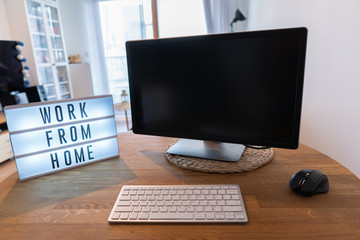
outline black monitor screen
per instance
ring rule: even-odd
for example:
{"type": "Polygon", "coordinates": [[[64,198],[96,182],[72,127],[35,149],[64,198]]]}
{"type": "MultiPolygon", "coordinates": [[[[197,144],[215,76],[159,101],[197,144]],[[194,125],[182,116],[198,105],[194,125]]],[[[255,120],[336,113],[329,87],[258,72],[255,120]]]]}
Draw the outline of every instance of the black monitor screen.
{"type": "Polygon", "coordinates": [[[133,126],[134,133],[186,138],[253,145],[293,148],[297,148],[298,144],[306,46],[307,32],[306,28],[285,29],[261,31],[160,39],[135,41],[126,42],[133,126]]]}

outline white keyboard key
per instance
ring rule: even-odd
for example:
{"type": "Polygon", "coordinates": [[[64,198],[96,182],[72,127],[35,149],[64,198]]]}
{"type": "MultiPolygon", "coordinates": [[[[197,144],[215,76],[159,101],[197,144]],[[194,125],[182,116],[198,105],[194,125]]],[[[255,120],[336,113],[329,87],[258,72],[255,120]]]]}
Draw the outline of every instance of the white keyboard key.
{"type": "Polygon", "coordinates": [[[138,215],[138,219],[141,220],[147,220],[149,218],[149,214],[147,213],[139,213],[138,215]]]}
{"type": "Polygon", "coordinates": [[[217,190],[210,190],[210,194],[215,195],[217,195],[217,190]]]}
{"type": "Polygon", "coordinates": [[[120,212],[115,212],[111,215],[111,219],[115,220],[119,219],[120,215],[120,212]]]}
{"type": "MultiPolygon", "coordinates": [[[[226,200],[230,200],[232,195],[223,195],[223,199],[226,200]]],[[[235,196],[235,195],[234,194],[234,196],[235,196]]]]}
{"type": "Polygon", "coordinates": [[[128,219],[129,215],[129,212],[123,212],[122,214],[121,212],[120,219],[125,220],[123,219],[128,219]]]}
{"type": "Polygon", "coordinates": [[[185,207],[181,206],[182,207],[178,207],[177,210],[177,211],[181,213],[186,211],[185,207]]]}
{"type": "Polygon", "coordinates": [[[122,196],[118,199],[121,201],[124,201],[131,200],[131,196],[125,195],[127,196],[122,196]]]}
{"type": "Polygon", "coordinates": [[[208,206],[207,207],[206,206],[204,210],[206,211],[204,212],[213,212],[213,207],[209,206],[208,206]]]}
{"type": "Polygon", "coordinates": [[[143,207],[142,212],[150,212],[150,207],[143,207]]]}
{"type": "Polygon", "coordinates": [[[223,199],[222,195],[215,195],[215,200],[222,200],[223,199]]]}
{"type": "Polygon", "coordinates": [[[193,218],[193,214],[191,213],[150,213],[150,220],[192,220],[193,218]]]}
{"type": "Polygon", "coordinates": [[[221,220],[225,219],[225,215],[222,213],[215,213],[215,217],[217,220],[221,220]]]}
{"type": "Polygon", "coordinates": [[[245,215],[243,214],[236,214],[234,215],[236,219],[241,220],[245,219],[245,215]]]}
{"type": "Polygon", "coordinates": [[[215,215],[212,211],[211,213],[206,213],[206,219],[212,220],[215,219],[215,215]]]}
{"type": "Polygon", "coordinates": [[[168,211],[173,213],[177,211],[177,208],[173,206],[174,207],[170,207],[168,210],[168,211]]]}
{"type": "Polygon", "coordinates": [[[199,201],[197,200],[193,201],[191,201],[191,205],[194,206],[198,206],[199,205],[199,201]]]}
{"type": "Polygon", "coordinates": [[[195,207],[195,211],[198,212],[204,212],[204,207],[198,206],[199,207],[195,207]]]}
{"type": "Polygon", "coordinates": [[[215,200],[210,200],[212,201],[208,201],[208,205],[212,206],[216,206],[217,205],[215,200]]]}
{"type": "Polygon", "coordinates": [[[201,212],[195,212],[194,216],[195,214],[194,218],[197,220],[204,220],[205,218],[205,213],[201,212]]]}
{"type": "Polygon", "coordinates": [[[241,202],[240,201],[232,200],[228,200],[227,202],[226,200],[226,205],[231,206],[237,206],[241,205],[241,202]]]}
{"type": "Polygon", "coordinates": [[[231,199],[235,200],[239,200],[240,199],[239,195],[231,195],[231,199]]]}
{"type": "Polygon", "coordinates": [[[129,215],[129,219],[132,220],[136,220],[137,219],[137,215],[139,214],[136,213],[130,213],[129,215]]]}
{"type": "Polygon", "coordinates": [[[214,209],[214,212],[221,212],[222,210],[221,206],[216,206],[212,209],[214,209]]]}
{"type": "Polygon", "coordinates": [[[231,195],[232,194],[238,194],[238,191],[233,189],[230,189],[226,191],[226,193],[231,195]]]}
{"type": "Polygon", "coordinates": [[[159,212],[159,207],[152,207],[151,210],[151,212],[159,212]]]}
{"type": "Polygon", "coordinates": [[[133,212],[137,212],[137,213],[141,212],[142,208],[143,207],[134,207],[134,208],[133,212]]]}
{"type": "Polygon", "coordinates": [[[194,212],[195,210],[195,208],[193,207],[187,207],[186,210],[188,212],[194,212]]]}
{"type": "Polygon", "coordinates": [[[225,190],[222,189],[218,191],[218,194],[224,195],[226,193],[225,190]]]}
{"type": "Polygon", "coordinates": [[[243,210],[244,209],[240,206],[223,206],[223,211],[226,212],[242,212],[243,210]]]}
{"type": "Polygon", "coordinates": [[[168,209],[167,207],[160,207],[160,212],[165,213],[169,210],[168,209]]]}
{"type": "Polygon", "coordinates": [[[115,211],[118,212],[132,212],[133,211],[133,207],[116,207],[115,211]]]}
{"type": "Polygon", "coordinates": [[[129,201],[119,201],[117,205],[118,206],[130,206],[131,204],[131,202],[129,201]]]}

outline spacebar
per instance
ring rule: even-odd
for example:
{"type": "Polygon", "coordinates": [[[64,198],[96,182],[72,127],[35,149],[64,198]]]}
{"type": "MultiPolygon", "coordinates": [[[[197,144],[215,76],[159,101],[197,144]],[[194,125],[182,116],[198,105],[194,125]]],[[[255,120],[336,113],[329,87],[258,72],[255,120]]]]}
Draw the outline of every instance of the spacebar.
{"type": "Polygon", "coordinates": [[[193,218],[193,213],[150,213],[150,220],[192,220],[193,218]]]}

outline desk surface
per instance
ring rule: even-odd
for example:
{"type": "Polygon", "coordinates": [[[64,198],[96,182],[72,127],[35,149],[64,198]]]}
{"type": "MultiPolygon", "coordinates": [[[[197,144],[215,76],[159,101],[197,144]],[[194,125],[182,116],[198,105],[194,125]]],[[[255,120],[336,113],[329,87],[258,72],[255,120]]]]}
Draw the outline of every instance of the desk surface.
{"type": "Polygon", "coordinates": [[[308,147],[302,145],[298,150],[275,149],[274,159],[268,164],[252,172],[232,174],[212,174],[188,171],[174,166],[164,158],[164,149],[175,139],[137,135],[127,133],[119,135],[120,158],[112,159],[30,180],[19,182],[14,161],[8,161],[0,165],[0,239],[180,239],[263,239],[360,239],[360,180],[339,164],[328,157],[308,147]],[[113,225],[107,224],[107,218],[122,185],[127,184],[216,184],[219,183],[238,183],[243,195],[249,219],[248,223],[243,225],[235,224],[133,224],[113,225]],[[327,194],[305,197],[294,194],[287,185],[292,174],[304,168],[316,168],[329,176],[330,190],[327,194]]]}

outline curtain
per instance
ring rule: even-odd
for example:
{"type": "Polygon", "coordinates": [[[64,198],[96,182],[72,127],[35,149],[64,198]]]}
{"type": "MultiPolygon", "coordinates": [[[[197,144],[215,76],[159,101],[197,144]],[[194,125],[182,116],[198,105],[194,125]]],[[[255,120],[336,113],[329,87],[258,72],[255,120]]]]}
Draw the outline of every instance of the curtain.
{"type": "Polygon", "coordinates": [[[207,28],[207,32],[211,34],[216,33],[221,33],[230,32],[230,22],[227,20],[231,17],[229,15],[229,11],[230,5],[228,0],[224,1],[218,0],[203,0],[205,15],[206,24],[207,28]]]}
{"type": "Polygon", "coordinates": [[[90,54],[91,70],[93,80],[93,84],[94,94],[97,95],[110,94],[110,91],[106,66],[106,61],[103,46],[104,46],[103,41],[101,27],[100,15],[99,8],[99,0],[92,0],[88,1],[85,1],[85,11],[87,22],[88,43],[90,51],[89,54],[90,54]]]}

